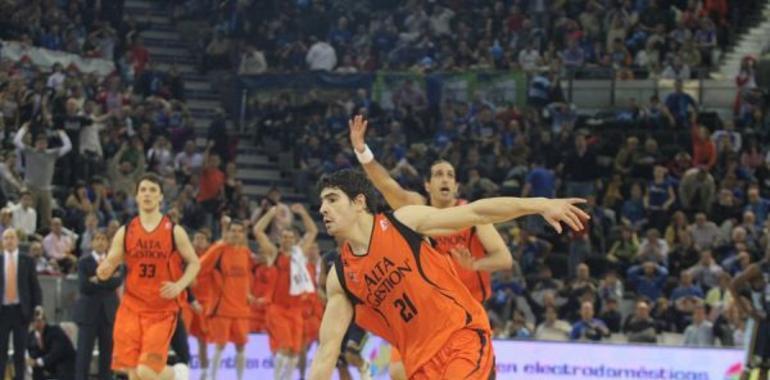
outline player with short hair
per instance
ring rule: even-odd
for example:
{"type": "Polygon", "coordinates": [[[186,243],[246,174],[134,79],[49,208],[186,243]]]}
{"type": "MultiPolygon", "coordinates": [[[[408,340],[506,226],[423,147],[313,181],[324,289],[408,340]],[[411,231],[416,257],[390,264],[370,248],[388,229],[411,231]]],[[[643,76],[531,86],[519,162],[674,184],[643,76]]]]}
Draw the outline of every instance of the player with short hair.
{"type": "Polygon", "coordinates": [[[174,372],[166,363],[170,341],[177,323],[180,305],[177,298],[193,280],[199,271],[200,265],[186,231],[160,212],[160,206],[164,196],[161,178],[149,172],[141,177],[137,183],[135,192],[139,215],[117,230],[107,257],[97,268],[97,276],[100,281],[107,281],[119,265],[125,264],[127,272],[123,296],[115,319],[112,369],[127,372],[130,379],[152,380],[157,379],[174,379],[174,372]],[[172,274],[180,271],[173,268],[176,255],[180,255],[186,264],[183,274],[178,278],[172,274]]]}
{"type": "Polygon", "coordinates": [[[583,230],[583,222],[590,217],[575,205],[585,200],[500,197],[480,200],[461,206],[439,209],[427,206],[406,206],[389,213],[376,213],[374,191],[364,175],[356,170],[342,170],[323,177],[319,183],[323,221],[328,233],[343,242],[340,255],[327,280],[328,301],[320,332],[320,345],[311,369],[311,379],[328,379],[333,371],[347,327],[353,318],[362,328],[385,339],[402,353],[408,376],[413,379],[461,378],[486,379],[495,374],[489,321],[483,308],[457,276],[454,265],[449,257],[436,251],[425,236],[440,236],[477,225],[497,223],[528,215],[540,214],[560,233],[562,222],[576,230],[583,230]]]}

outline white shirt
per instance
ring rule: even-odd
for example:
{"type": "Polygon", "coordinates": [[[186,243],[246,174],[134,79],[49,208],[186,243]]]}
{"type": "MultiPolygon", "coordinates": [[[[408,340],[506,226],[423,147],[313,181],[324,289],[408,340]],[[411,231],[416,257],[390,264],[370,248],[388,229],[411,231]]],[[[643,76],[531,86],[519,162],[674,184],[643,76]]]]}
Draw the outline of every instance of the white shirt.
{"type": "Polygon", "coordinates": [[[106,126],[102,123],[97,123],[95,122],[82,128],[79,135],[79,154],[85,154],[86,150],[95,153],[100,157],[103,157],[103,151],[100,139],[99,134],[106,126]]]}
{"type": "Polygon", "coordinates": [[[540,53],[535,49],[524,49],[519,53],[518,57],[518,61],[522,68],[526,71],[533,71],[538,68],[540,59],[540,53]]]}
{"type": "Polygon", "coordinates": [[[100,264],[103,259],[106,258],[106,253],[102,255],[101,255],[94,250],[92,250],[92,253],[91,253],[95,260],[98,266],[98,264],[100,264]]]}
{"type": "Polygon", "coordinates": [[[320,40],[311,46],[306,56],[306,62],[311,70],[323,70],[330,71],[334,69],[337,64],[337,58],[335,49],[329,44],[320,40]]]}
{"type": "MultiPolygon", "coordinates": [[[[15,264],[16,268],[16,278],[18,284],[18,272],[19,268],[18,257],[18,249],[13,252],[4,251],[4,280],[8,281],[7,280],[9,272],[9,266],[12,259],[15,264]]],[[[18,294],[18,285],[17,287],[17,296],[15,300],[5,300],[5,292],[1,295],[3,298],[3,305],[14,305],[19,303],[18,294]]],[[[5,284],[3,284],[4,288],[5,290],[5,284]]]]}
{"type": "Polygon", "coordinates": [[[12,213],[12,225],[22,231],[27,236],[34,234],[36,231],[36,219],[37,217],[35,209],[31,207],[26,209],[20,203],[11,207],[12,213]]]}

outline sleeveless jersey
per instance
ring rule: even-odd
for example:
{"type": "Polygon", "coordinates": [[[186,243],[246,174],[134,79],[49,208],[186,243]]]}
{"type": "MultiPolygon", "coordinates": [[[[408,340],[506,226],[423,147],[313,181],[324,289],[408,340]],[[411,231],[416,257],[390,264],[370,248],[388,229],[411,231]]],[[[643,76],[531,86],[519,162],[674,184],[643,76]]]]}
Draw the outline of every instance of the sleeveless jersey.
{"type": "Polygon", "coordinates": [[[302,296],[290,295],[291,273],[291,258],[282,252],[279,252],[274,262],[275,274],[275,280],[271,297],[272,303],[284,307],[293,307],[301,305],[302,296]]]}
{"type": "Polygon", "coordinates": [[[179,311],[178,299],[166,299],[160,296],[161,285],[165,282],[175,282],[180,276],[181,269],[174,241],[173,232],[174,224],[167,216],[163,217],[153,231],[146,231],[142,225],[139,217],[133,218],[125,228],[124,244],[126,272],[125,291],[121,304],[137,312],[144,312],[179,311]]]}
{"type": "MultiPolygon", "coordinates": [[[[486,257],[486,252],[484,247],[477,235],[475,227],[471,227],[452,234],[432,238],[435,247],[439,252],[447,254],[451,257],[450,250],[457,247],[467,247],[474,258],[479,259],[486,257]]],[[[459,277],[476,299],[483,304],[490,295],[491,291],[491,277],[489,272],[483,271],[475,271],[467,269],[454,260],[453,261],[454,265],[459,277]]],[[[464,200],[458,200],[456,206],[463,205],[468,202],[464,200]]]]}
{"type": "Polygon", "coordinates": [[[213,284],[210,316],[216,316],[234,318],[249,318],[251,309],[247,300],[252,282],[251,261],[251,253],[248,247],[231,245],[224,243],[217,246],[217,250],[211,253],[217,255],[211,257],[216,259],[213,264],[214,268],[212,272],[213,284]]]}
{"type": "Polygon", "coordinates": [[[355,322],[364,329],[384,338],[397,348],[403,356],[405,367],[412,373],[434,357],[454,333],[464,328],[481,330],[489,334],[490,328],[488,319],[481,305],[458,278],[451,257],[438,251],[421,235],[399,222],[392,213],[376,215],[368,252],[362,256],[355,256],[346,242],[335,265],[339,280],[355,308],[355,322]]]}
{"type": "MultiPolygon", "coordinates": [[[[209,303],[212,297],[211,291],[212,287],[213,279],[211,274],[201,274],[199,273],[191,287],[193,293],[198,301],[202,305],[208,310],[209,303]]],[[[203,259],[203,254],[208,251],[207,250],[198,254],[199,259],[203,259]]]]}

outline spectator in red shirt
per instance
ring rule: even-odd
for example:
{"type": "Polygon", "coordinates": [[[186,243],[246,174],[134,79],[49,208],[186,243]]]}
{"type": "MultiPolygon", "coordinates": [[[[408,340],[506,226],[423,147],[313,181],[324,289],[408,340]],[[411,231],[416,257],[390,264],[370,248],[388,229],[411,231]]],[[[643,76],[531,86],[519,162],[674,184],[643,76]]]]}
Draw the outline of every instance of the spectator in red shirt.
{"type": "Polygon", "coordinates": [[[137,77],[142,73],[146,65],[150,58],[149,54],[149,50],[144,46],[142,37],[136,36],[131,51],[133,59],[132,63],[134,70],[134,76],[137,77]]]}
{"type": "Polygon", "coordinates": [[[709,138],[710,134],[707,128],[694,123],[691,130],[693,149],[693,166],[705,166],[710,171],[716,163],[717,157],[717,152],[715,143],[709,138]]]}
{"type": "Polygon", "coordinates": [[[210,154],[213,143],[210,141],[204,154],[204,167],[200,175],[200,181],[199,190],[196,199],[204,213],[204,219],[206,227],[212,227],[217,228],[213,224],[221,205],[224,194],[225,174],[220,168],[221,160],[217,154],[210,154]]]}

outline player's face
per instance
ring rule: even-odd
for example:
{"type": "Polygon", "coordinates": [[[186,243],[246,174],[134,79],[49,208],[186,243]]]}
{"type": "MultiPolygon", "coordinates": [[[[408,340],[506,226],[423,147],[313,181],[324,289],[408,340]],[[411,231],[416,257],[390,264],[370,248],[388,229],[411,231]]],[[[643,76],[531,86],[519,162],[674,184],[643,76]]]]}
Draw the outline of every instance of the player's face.
{"type": "Polygon", "coordinates": [[[245,229],[243,225],[237,224],[231,224],[229,229],[230,231],[230,238],[233,243],[238,244],[244,242],[246,239],[245,229]]]}
{"type": "Polygon", "coordinates": [[[282,250],[288,250],[295,245],[297,239],[295,233],[292,229],[285,229],[281,232],[280,243],[282,250]]]}
{"type": "Polygon", "coordinates": [[[456,199],[458,187],[456,180],[455,171],[453,166],[446,162],[439,162],[431,167],[430,179],[425,184],[425,188],[431,199],[432,203],[451,203],[456,199]]]}
{"type": "Polygon", "coordinates": [[[137,190],[136,199],[139,206],[142,211],[149,212],[155,211],[159,209],[163,196],[159,185],[147,180],[144,180],[140,182],[137,190]]]}
{"type": "Polygon", "coordinates": [[[366,209],[364,197],[358,197],[355,201],[350,199],[344,192],[336,188],[324,188],[321,193],[321,202],[320,212],[323,218],[323,221],[328,233],[333,236],[337,236],[346,232],[356,221],[357,213],[366,209]]]}
{"type": "Polygon", "coordinates": [[[193,238],[193,246],[196,251],[199,252],[205,251],[208,247],[209,243],[208,239],[205,234],[201,233],[196,233],[193,238]]]}

